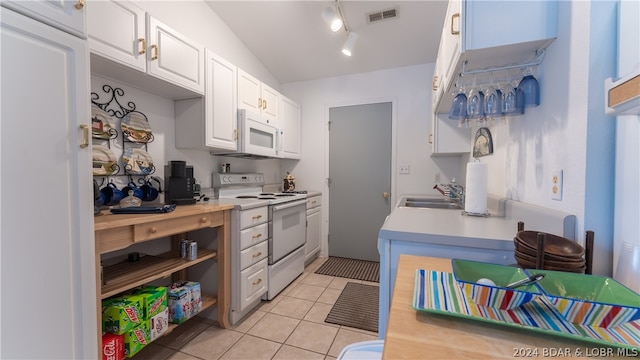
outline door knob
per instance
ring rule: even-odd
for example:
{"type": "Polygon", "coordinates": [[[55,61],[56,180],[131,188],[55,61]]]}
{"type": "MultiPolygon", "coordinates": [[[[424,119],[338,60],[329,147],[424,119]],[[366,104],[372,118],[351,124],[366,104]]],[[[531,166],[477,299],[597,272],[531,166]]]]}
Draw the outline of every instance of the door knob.
{"type": "Polygon", "coordinates": [[[388,198],[390,197],[390,193],[388,192],[383,192],[383,198],[388,198]]]}

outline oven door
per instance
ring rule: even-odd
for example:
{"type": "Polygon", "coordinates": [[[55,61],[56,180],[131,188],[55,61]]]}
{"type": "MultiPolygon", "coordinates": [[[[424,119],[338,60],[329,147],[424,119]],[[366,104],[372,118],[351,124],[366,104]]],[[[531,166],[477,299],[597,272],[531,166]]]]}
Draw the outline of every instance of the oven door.
{"type": "Polygon", "coordinates": [[[306,199],[303,199],[270,206],[271,227],[269,245],[269,265],[274,264],[305,244],[306,240],[306,199]]]}
{"type": "Polygon", "coordinates": [[[247,154],[269,157],[278,157],[278,140],[279,136],[276,128],[261,121],[259,114],[244,110],[239,110],[240,133],[240,152],[247,154]]]}

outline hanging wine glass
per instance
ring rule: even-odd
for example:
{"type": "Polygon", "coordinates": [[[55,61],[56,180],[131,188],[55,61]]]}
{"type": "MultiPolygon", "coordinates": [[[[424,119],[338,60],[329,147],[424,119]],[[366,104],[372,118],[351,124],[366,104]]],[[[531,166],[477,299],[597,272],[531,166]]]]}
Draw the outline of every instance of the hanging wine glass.
{"type": "Polygon", "coordinates": [[[519,83],[517,88],[522,92],[523,96],[523,101],[524,107],[534,107],[540,105],[540,94],[538,80],[534,77],[532,68],[528,66],[524,73],[524,77],[522,79],[519,83]]]}
{"type": "Polygon", "coordinates": [[[508,74],[507,82],[503,85],[501,89],[502,95],[502,110],[503,116],[508,117],[516,116],[524,114],[524,105],[522,96],[522,92],[517,90],[517,83],[514,82],[508,74]]]}
{"type": "Polygon", "coordinates": [[[476,120],[484,117],[484,95],[480,88],[476,87],[476,76],[474,75],[473,83],[471,88],[467,96],[467,114],[469,119],[476,120]]]}
{"type": "Polygon", "coordinates": [[[490,83],[486,85],[484,91],[484,114],[487,119],[494,120],[502,114],[502,110],[501,105],[502,99],[500,93],[500,91],[494,83],[493,77],[493,73],[491,73],[491,78],[490,83]]]}
{"type": "Polygon", "coordinates": [[[454,85],[457,89],[457,93],[454,93],[455,96],[452,102],[449,113],[449,119],[463,121],[467,118],[467,98],[463,87],[461,87],[458,81],[454,85]]]}

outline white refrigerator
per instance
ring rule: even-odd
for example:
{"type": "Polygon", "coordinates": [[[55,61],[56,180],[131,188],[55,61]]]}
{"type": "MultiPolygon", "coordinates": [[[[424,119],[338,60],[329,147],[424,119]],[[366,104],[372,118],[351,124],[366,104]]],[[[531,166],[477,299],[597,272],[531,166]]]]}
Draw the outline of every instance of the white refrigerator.
{"type": "MultiPolygon", "coordinates": [[[[640,108],[640,86],[637,82],[640,71],[640,26],[638,19],[640,12],[640,3],[636,0],[619,0],[618,29],[618,79],[612,79],[619,84],[625,79],[635,79],[630,82],[635,84],[630,87],[633,94],[625,96],[630,99],[613,108],[607,108],[616,116],[616,143],[614,229],[614,278],[640,294],[640,108]]],[[[611,88],[611,82],[607,81],[605,94],[607,105],[612,97],[611,88]]]]}

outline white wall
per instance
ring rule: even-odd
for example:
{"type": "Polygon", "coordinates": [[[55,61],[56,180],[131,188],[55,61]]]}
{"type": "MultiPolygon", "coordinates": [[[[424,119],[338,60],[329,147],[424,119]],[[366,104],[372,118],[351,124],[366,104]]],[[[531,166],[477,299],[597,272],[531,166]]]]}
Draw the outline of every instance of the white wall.
{"type": "MultiPolygon", "coordinates": [[[[410,175],[397,175],[397,170],[392,172],[392,205],[402,193],[424,193],[437,195],[432,188],[436,173],[441,173],[443,182],[447,182],[452,177],[460,178],[461,161],[460,157],[432,158],[428,137],[431,130],[431,91],[429,86],[433,72],[434,64],[421,65],[353,75],[302,82],[283,84],[282,91],[284,95],[299,103],[302,108],[302,159],[298,161],[282,160],[282,169],[293,173],[296,177],[296,188],[321,190],[327,195],[327,189],[325,182],[328,151],[328,133],[327,129],[328,111],[330,107],[387,101],[393,101],[395,105],[395,117],[392,162],[396,170],[398,164],[410,164],[410,175]]],[[[323,232],[323,254],[327,255],[326,228],[323,232]]],[[[323,200],[323,219],[327,220],[327,196],[323,200]]]]}

